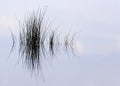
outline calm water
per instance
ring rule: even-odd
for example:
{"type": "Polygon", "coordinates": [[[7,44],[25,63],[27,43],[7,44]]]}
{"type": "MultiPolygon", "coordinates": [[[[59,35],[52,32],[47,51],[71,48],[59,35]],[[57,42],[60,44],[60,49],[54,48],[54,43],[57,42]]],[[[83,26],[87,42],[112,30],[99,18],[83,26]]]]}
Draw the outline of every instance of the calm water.
{"type": "Polygon", "coordinates": [[[57,0],[59,1],[53,0],[18,0],[20,1],[14,0],[4,0],[0,2],[0,60],[0,86],[120,86],[120,23],[120,0],[94,0],[90,1],[86,0],[57,0]],[[30,12],[35,9],[36,10],[40,7],[45,7],[47,4],[47,8],[46,19],[53,21],[55,26],[58,30],[60,37],[64,38],[65,34],[71,32],[79,32],[76,38],[77,44],[75,49],[79,52],[78,56],[73,55],[71,52],[67,53],[63,48],[58,48],[58,52],[55,56],[51,57],[45,57],[48,58],[41,61],[42,67],[39,72],[35,75],[31,73],[22,61],[22,59],[18,57],[19,46],[18,35],[19,34],[18,29],[18,20],[23,21],[25,16],[30,12]],[[17,38],[16,44],[14,49],[10,56],[9,56],[12,43],[11,35],[9,30],[9,26],[17,38]]]}
{"type": "Polygon", "coordinates": [[[120,60],[119,56],[120,56],[119,52],[111,52],[111,54],[107,55],[82,55],[82,54],[78,57],[77,57],[70,53],[69,54],[65,52],[65,51],[61,49],[59,53],[55,56],[53,58],[49,58],[42,61],[42,70],[41,68],[39,74],[33,75],[31,75],[31,71],[27,70],[27,68],[25,68],[24,64],[21,63],[20,58],[19,60],[18,58],[18,54],[19,53],[15,52],[19,50],[16,47],[15,49],[11,55],[12,56],[8,57],[11,46],[8,44],[12,43],[9,36],[2,35],[0,38],[2,40],[0,46],[1,55],[0,56],[0,70],[1,68],[0,75],[0,85],[3,86],[26,86],[24,85],[35,86],[58,86],[81,86],[79,85],[87,86],[90,84],[95,84],[92,86],[99,85],[107,85],[114,84],[118,83],[118,81],[120,74],[119,75],[120,69],[119,71],[120,64],[120,60]],[[18,64],[18,59],[19,61],[19,63],[18,64]]]}

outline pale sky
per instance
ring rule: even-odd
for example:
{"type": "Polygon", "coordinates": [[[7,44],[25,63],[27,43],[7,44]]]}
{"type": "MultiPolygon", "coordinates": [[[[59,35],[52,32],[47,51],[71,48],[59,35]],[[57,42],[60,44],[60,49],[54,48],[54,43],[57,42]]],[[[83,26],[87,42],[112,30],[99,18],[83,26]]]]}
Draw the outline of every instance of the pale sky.
{"type": "Polygon", "coordinates": [[[1,0],[0,3],[0,41],[0,65],[0,86],[120,86],[120,23],[120,0],[56,0],[18,0],[1,0]],[[14,34],[17,35],[19,30],[18,25],[18,20],[23,21],[24,17],[29,13],[40,8],[45,8],[43,7],[47,6],[46,14],[46,18],[54,22],[54,25],[60,28],[58,28],[61,33],[66,34],[65,32],[79,32],[76,39],[77,41],[76,49],[79,53],[79,56],[77,58],[72,56],[71,55],[69,59],[66,55],[61,55],[56,57],[56,58],[49,61],[45,61],[45,64],[43,64],[43,74],[36,80],[36,78],[32,78],[29,72],[25,70],[24,69],[21,63],[17,65],[16,65],[18,57],[17,56],[18,47],[17,45],[15,49],[11,56],[12,57],[8,57],[12,42],[10,33],[9,28],[10,27],[14,34]],[[45,82],[42,80],[45,79],[45,82]]]}

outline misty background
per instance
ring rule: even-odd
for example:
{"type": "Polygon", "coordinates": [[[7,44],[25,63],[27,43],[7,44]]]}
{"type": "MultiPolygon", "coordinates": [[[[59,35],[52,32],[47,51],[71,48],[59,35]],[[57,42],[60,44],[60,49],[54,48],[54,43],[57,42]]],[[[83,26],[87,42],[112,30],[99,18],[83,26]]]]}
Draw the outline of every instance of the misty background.
{"type": "Polygon", "coordinates": [[[120,0],[57,0],[59,1],[53,0],[19,0],[21,1],[15,0],[0,0],[0,86],[119,86],[120,84],[120,23],[120,0]],[[47,6],[46,15],[45,15],[47,19],[53,21],[55,25],[63,35],[70,31],[71,32],[79,32],[76,39],[77,41],[77,47],[76,49],[78,53],[78,57],[72,56],[68,56],[64,53],[55,57],[51,60],[43,62],[42,72],[40,73],[40,77],[34,78],[36,77],[31,77],[31,74],[23,68],[23,64],[19,63],[18,65],[18,52],[17,44],[12,54],[8,58],[12,43],[11,35],[9,27],[17,37],[19,29],[18,20],[23,21],[25,16],[30,12],[39,8],[43,8],[43,7],[47,6]]]}

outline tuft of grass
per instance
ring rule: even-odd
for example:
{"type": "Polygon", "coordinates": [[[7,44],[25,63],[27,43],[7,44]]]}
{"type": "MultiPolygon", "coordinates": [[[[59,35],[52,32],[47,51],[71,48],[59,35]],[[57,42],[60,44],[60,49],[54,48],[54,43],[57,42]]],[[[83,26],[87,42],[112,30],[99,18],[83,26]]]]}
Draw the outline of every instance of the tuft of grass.
{"type": "Polygon", "coordinates": [[[68,33],[65,37],[64,40],[64,45],[66,52],[70,51],[70,49],[75,56],[74,51],[74,47],[75,41],[75,37],[77,33],[74,34],[71,35],[71,37],[68,33]]]}
{"type": "Polygon", "coordinates": [[[52,32],[49,38],[49,50],[51,55],[54,55],[54,46],[55,38],[55,34],[56,33],[52,32]]]}
{"type": "Polygon", "coordinates": [[[23,23],[22,27],[19,33],[20,39],[20,41],[19,46],[20,46],[19,50],[20,56],[22,56],[24,58],[24,62],[26,63],[28,68],[33,71],[34,70],[40,68],[41,66],[40,62],[41,60],[42,55],[41,52],[43,52],[45,48],[44,46],[44,42],[46,37],[46,33],[44,31],[44,24],[43,20],[44,22],[45,9],[44,11],[34,12],[29,16],[28,16],[27,20],[23,23]],[[44,34],[42,33],[44,32],[44,34]]]}
{"type": "MultiPolygon", "coordinates": [[[[22,59],[23,62],[27,68],[28,69],[33,72],[39,72],[39,69],[41,69],[41,63],[43,59],[47,57],[47,56],[49,52],[50,56],[55,56],[56,52],[58,52],[58,47],[63,44],[65,48],[66,51],[71,51],[69,50],[75,51],[73,50],[75,35],[77,34],[73,34],[71,37],[70,34],[66,35],[66,37],[64,37],[64,42],[60,42],[60,39],[58,37],[58,31],[56,30],[52,30],[52,26],[51,28],[52,22],[49,23],[45,21],[45,15],[46,9],[42,10],[36,11],[34,11],[29,15],[28,15],[26,19],[23,23],[24,24],[20,24],[19,39],[19,54],[22,59]],[[47,38],[48,40],[46,43],[47,38]]],[[[15,43],[15,38],[11,30],[11,34],[13,42],[13,43],[10,54],[13,51],[15,43]]]]}
{"type": "Polygon", "coordinates": [[[59,44],[60,40],[59,38],[58,40],[58,31],[56,30],[57,31],[53,30],[52,30],[49,36],[48,45],[49,43],[49,52],[51,57],[56,55],[59,51],[58,50],[59,45],[60,47],[60,42],[59,44]]]}

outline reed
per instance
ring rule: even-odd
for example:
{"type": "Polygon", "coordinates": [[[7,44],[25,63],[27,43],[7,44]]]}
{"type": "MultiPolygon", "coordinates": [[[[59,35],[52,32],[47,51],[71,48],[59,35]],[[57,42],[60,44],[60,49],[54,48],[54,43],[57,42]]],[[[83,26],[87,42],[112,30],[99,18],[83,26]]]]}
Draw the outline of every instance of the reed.
{"type": "Polygon", "coordinates": [[[68,52],[72,51],[73,52],[71,53],[75,55],[74,50],[75,41],[75,37],[77,33],[72,34],[70,37],[70,34],[67,34],[64,38],[64,47],[66,51],[67,52],[68,52]]]}
{"type": "MultiPolygon", "coordinates": [[[[66,52],[70,51],[71,49],[73,52],[74,40],[76,34],[73,34],[71,37],[70,34],[66,35],[66,37],[64,37],[64,41],[62,42],[60,42],[60,38],[58,38],[58,32],[57,30],[53,30],[52,26],[52,22],[45,21],[45,15],[46,9],[43,10],[36,11],[34,11],[27,16],[27,17],[21,25],[20,23],[19,38],[19,55],[22,59],[23,62],[27,68],[28,69],[33,72],[37,72],[35,70],[39,71],[39,68],[40,70],[42,66],[41,65],[43,59],[47,59],[49,54],[51,56],[49,57],[55,56],[58,51],[58,47],[61,45],[64,45],[66,52]],[[48,41],[45,40],[49,39],[48,40],[48,41]]],[[[11,34],[13,42],[13,43],[10,54],[12,52],[15,44],[15,38],[11,30],[11,34]]]]}
{"type": "Polygon", "coordinates": [[[44,31],[44,35],[43,32],[45,28],[44,27],[44,23],[43,25],[45,11],[41,11],[38,13],[33,12],[32,14],[28,16],[26,21],[23,24],[21,29],[19,33],[20,39],[20,41],[19,46],[20,46],[19,50],[20,56],[22,56],[23,59],[24,57],[23,61],[27,64],[27,67],[31,70],[38,69],[41,65],[40,63],[42,55],[41,56],[41,52],[43,52],[45,48],[44,47],[44,42],[46,37],[46,33],[44,31]]]}

